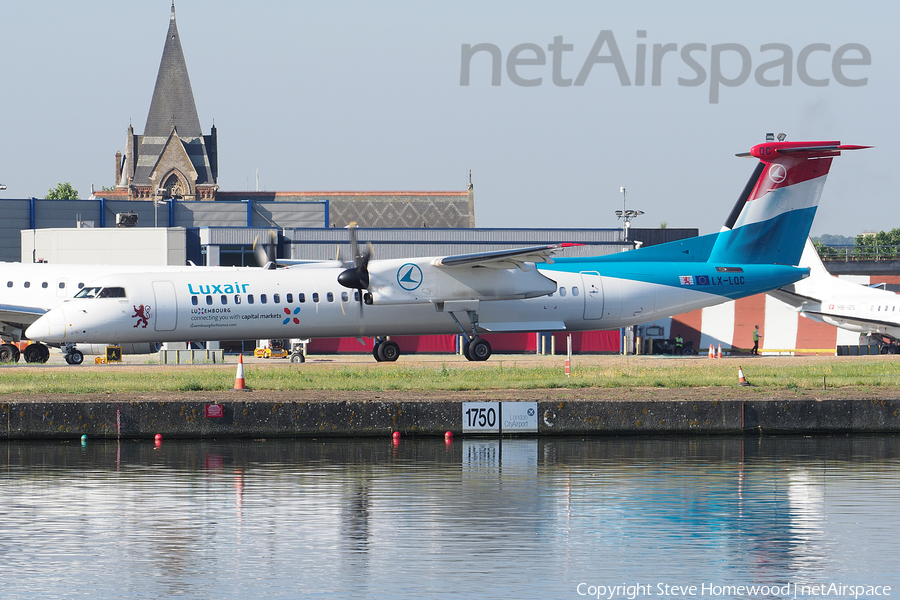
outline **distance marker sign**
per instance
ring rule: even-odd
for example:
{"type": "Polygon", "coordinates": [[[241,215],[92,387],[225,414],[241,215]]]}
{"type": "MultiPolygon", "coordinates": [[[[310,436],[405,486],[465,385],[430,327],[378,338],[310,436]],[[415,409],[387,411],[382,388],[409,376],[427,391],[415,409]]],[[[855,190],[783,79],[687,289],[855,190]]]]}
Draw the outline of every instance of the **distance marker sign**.
{"type": "Polygon", "coordinates": [[[479,433],[483,434],[492,433],[498,434],[505,433],[534,433],[538,432],[537,417],[537,402],[463,402],[462,410],[463,433],[479,433]]]}

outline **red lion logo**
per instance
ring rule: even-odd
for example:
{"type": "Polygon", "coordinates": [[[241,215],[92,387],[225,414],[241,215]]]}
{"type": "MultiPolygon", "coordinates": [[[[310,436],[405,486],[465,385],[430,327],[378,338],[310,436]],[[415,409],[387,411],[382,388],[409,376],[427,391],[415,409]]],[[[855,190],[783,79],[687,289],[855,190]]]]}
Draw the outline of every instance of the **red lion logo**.
{"type": "Polygon", "coordinates": [[[132,318],[138,317],[138,322],[134,325],[134,328],[140,327],[147,328],[148,324],[148,320],[151,315],[150,311],[151,307],[148,305],[144,306],[143,304],[138,307],[133,305],[133,308],[135,312],[132,316],[132,318]]]}

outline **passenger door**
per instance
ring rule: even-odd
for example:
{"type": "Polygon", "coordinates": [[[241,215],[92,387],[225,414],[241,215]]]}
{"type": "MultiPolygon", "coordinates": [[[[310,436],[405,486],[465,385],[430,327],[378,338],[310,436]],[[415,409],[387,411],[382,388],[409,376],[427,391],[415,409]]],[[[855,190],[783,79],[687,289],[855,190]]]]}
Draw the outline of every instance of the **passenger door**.
{"type": "Polygon", "coordinates": [[[168,281],[153,281],[153,287],[156,304],[155,311],[155,331],[171,331],[176,328],[177,320],[177,310],[175,289],[173,283],[168,281]]]}

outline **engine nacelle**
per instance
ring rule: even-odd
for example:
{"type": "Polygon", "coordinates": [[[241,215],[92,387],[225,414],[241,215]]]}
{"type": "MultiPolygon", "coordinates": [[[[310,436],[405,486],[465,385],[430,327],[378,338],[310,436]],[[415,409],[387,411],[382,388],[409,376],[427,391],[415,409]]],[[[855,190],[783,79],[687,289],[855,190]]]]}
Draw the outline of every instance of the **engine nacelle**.
{"type": "Polygon", "coordinates": [[[557,290],[556,282],[541,274],[533,263],[527,263],[521,268],[510,269],[466,266],[455,267],[435,266],[430,259],[408,261],[385,261],[369,269],[370,282],[368,290],[373,295],[373,304],[406,304],[463,300],[483,300],[487,301],[531,298],[547,295],[557,290]]]}

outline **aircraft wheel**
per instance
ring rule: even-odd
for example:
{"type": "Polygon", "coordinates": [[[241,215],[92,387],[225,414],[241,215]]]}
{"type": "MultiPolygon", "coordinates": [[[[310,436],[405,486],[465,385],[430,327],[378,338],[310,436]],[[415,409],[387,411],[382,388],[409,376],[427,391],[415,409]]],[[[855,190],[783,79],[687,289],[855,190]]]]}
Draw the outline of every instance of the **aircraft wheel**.
{"type": "Polygon", "coordinates": [[[78,365],[82,364],[83,360],[84,360],[84,356],[82,352],[77,350],[73,350],[72,352],[67,355],[66,359],[69,364],[78,365]]]}
{"type": "Polygon", "coordinates": [[[472,361],[476,359],[472,358],[469,352],[471,343],[470,341],[466,341],[463,346],[463,354],[467,360],[472,361]]]}
{"type": "Polygon", "coordinates": [[[40,362],[45,363],[49,360],[50,356],[50,351],[48,347],[43,344],[37,344],[40,350],[40,362]]]}
{"type": "Polygon", "coordinates": [[[68,353],[64,357],[65,362],[70,365],[72,364],[71,357],[68,353]]]}
{"type": "Polygon", "coordinates": [[[15,353],[16,348],[10,344],[2,344],[0,347],[0,362],[4,363],[11,362],[17,362],[18,358],[15,353]]]}
{"type": "Polygon", "coordinates": [[[470,343],[468,350],[470,360],[477,361],[485,361],[490,357],[492,352],[490,344],[485,340],[481,338],[477,338],[470,343]]]}
{"type": "Polygon", "coordinates": [[[378,348],[378,358],[382,361],[394,362],[400,357],[400,349],[396,342],[388,340],[381,343],[378,348]]]}
{"type": "Polygon", "coordinates": [[[303,363],[305,362],[305,358],[303,354],[302,353],[299,353],[295,354],[290,357],[290,361],[293,363],[303,363]]]}
{"type": "Polygon", "coordinates": [[[44,362],[40,344],[32,344],[27,346],[23,352],[26,363],[33,363],[44,362]]]}
{"type": "Polygon", "coordinates": [[[383,358],[380,357],[379,351],[382,344],[382,342],[378,341],[380,342],[376,342],[373,348],[373,356],[375,360],[379,362],[383,361],[383,358]]]}

